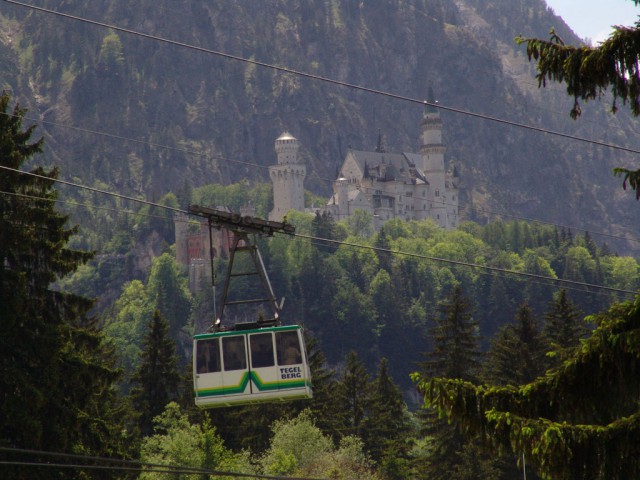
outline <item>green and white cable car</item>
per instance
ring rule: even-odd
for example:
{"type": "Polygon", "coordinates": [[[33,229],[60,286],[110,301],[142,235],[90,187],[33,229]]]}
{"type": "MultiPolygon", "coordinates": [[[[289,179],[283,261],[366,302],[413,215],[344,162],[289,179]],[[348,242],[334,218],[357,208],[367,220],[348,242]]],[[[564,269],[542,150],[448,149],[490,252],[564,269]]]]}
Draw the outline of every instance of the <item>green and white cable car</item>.
{"type": "Polygon", "coordinates": [[[307,398],[312,397],[311,382],[302,334],[301,326],[286,326],[260,327],[256,324],[243,324],[248,330],[237,329],[229,331],[196,335],[194,339],[194,384],[196,405],[203,407],[215,407],[254,403],[266,401],[282,401],[307,398]]]}
{"type": "Polygon", "coordinates": [[[208,217],[210,226],[223,227],[233,232],[225,288],[222,295],[219,314],[208,332],[195,335],[193,342],[193,371],[195,402],[198,407],[210,408],[266,402],[312,398],[311,378],[302,330],[299,325],[282,326],[280,320],[281,305],[277,304],[260,255],[256,245],[250,241],[249,234],[270,235],[278,231],[288,233],[293,232],[293,227],[283,222],[272,222],[192,205],[189,212],[208,217]],[[263,312],[257,321],[223,326],[222,319],[227,305],[247,305],[252,303],[269,305],[273,313],[272,318],[264,318],[263,312]],[[232,277],[259,276],[267,298],[229,300],[228,295],[232,277]],[[254,269],[239,273],[234,271],[234,262],[237,253],[247,253],[252,260],[254,269]]]}

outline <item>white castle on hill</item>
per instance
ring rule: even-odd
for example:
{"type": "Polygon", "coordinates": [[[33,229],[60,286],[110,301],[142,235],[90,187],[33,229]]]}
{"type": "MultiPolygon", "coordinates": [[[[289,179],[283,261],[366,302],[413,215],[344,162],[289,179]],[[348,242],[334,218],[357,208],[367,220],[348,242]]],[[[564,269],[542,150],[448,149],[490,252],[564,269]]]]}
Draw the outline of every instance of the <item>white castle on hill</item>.
{"type": "MultiPolygon", "coordinates": [[[[371,214],[374,220],[374,227],[377,231],[385,221],[395,218],[406,220],[421,220],[431,218],[444,229],[455,229],[459,223],[458,206],[458,178],[456,172],[450,173],[445,169],[444,153],[446,149],[442,142],[442,122],[436,107],[426,107],[421,123],[421,143],[419,153],[390,153],[385,151],[380,137],[374,152],[349,150],[340,169],[340,173],[333,185],[334,192],[327,205],[315,210],[329,213],[337,220],[347,218],[357,210],[362,210],[371,214]]],[[[269,216],[270,220],[281,221],[289,210],[304,211],[304,177],[306,173],[305,165],[298,159],[299,141],[285,131],[275,142],[278,164],[270,167],[270,176],[273,183],[274,207],[269,216]]]]}

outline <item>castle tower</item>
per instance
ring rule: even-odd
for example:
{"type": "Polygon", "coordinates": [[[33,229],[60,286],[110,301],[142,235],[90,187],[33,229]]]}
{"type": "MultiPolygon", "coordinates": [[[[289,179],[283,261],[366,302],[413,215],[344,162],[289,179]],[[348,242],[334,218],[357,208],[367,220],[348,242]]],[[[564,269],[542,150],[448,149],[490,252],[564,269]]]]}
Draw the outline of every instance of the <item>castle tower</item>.
{"type": "Polygon", "coordinates": [[[429,97],[430,105],[426,105],[421,123],[421,140],[420,151],[423,161],[422,169],[430,184],[429,198],[431,217],[441,226],[447,228],[447,200],[446,175],[444,157],[446,148],[442,142],[442,122],[437,108],[432,105],[436,103],[433,99],[433,93],[430,88],[429,97]]]}
{"type": "Polygon", "coordinates": [[[275,147],[277,158],[277,164],[269,168],[270,177],[273,184],[273,191],[274,207],[269,215],[269,219],[275,221],[281,221],[286,213],[290,210],[304,211],[304,178],[306,174],[306,168],[304,164],[298,160],[297,154],[300,146],[298,140],[286,131],[275,140],[275,147]]]}

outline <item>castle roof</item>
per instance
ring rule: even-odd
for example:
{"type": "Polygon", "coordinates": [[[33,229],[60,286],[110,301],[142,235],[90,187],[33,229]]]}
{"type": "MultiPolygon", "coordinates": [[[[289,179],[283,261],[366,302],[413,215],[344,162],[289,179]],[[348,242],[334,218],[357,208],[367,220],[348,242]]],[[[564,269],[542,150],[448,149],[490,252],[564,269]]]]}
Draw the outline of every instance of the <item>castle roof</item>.
{"type": "Polygon", "coordinates": [[[285,140],[296,140],[296,138],[292,136],[289,132],[285,131],[276,139],[276,141],[285,140]]]}
{"type": "Polygon", "coordinates": [[[407,153],[372,152],[366,151],[350,150],[350,153],[364,175],[379,181],[398,181],[410,183],[429,183],[423,173],[417,167],[422,158],[419,154],[407,153]]]}

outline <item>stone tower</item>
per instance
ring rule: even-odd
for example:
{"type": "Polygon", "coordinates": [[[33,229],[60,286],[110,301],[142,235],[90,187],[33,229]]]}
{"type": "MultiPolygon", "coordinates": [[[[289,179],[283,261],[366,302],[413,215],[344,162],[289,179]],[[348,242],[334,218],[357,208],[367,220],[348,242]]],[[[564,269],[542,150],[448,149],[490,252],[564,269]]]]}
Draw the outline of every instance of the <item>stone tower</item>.
{"type": "Polygon", "coordinates": [[[431,105],[436,104],[431,91],[429,105],[425,106],[421,127],[421,140],[420,151],[423,161],[422,169],[430,184],[428,199],[430,205],[431,217],[442,227],[449,228],[447,220],[447,207],[448,203],[445,165],[444,158],[446,148],[442,142],[442,122],[437,108],[431,105]]]}
{"type": "Polygon", "coordinates": [[[287,132],[285,132],[275,140],[275,148],[277,156],[277,164],[269,168],[270,177],[273,184],[273,193],[274,207],[269,216],[269,220],[277,221],[281,221],[289,210],[304,211],[304,178],[306,174],[306,167],[298,158],[299,143],[297,139],[287,132]]]}

